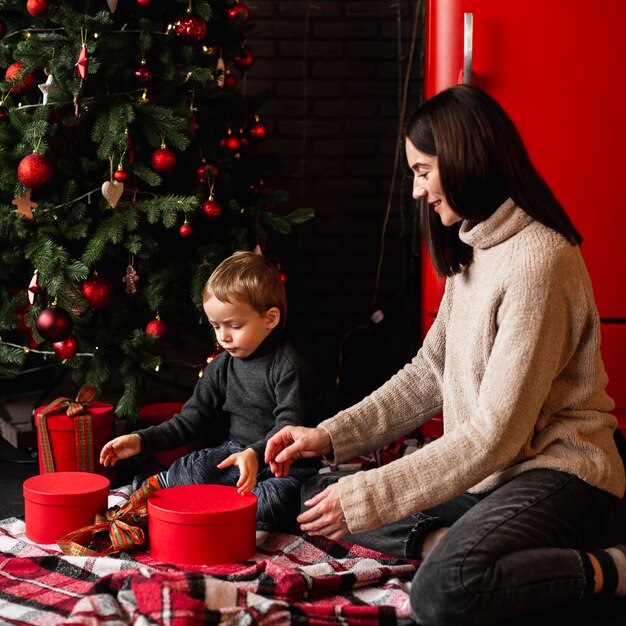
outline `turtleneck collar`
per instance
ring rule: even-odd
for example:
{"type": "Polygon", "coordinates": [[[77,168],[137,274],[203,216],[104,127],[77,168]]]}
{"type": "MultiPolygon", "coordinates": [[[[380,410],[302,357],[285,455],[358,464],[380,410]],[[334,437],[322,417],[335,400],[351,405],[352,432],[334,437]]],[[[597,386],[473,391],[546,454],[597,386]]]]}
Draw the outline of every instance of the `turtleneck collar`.
{"type": "Polygon", "coordinates": [[[464,220],[461,225],[459,232],[460,239],[465,243],[475,248],[486,249],[501,243],[521,231],[533,221],[532,217],[522,209],[517,206],[510,197],[487,219],[478,223],[464,220]]]}
{"type": "Polygon", "coordinates": [[[275,350],[285,338],[284,330],[276,328],[265,338],[253,353],[241,359],[241,360],[248,361],[256,359],[275,350]]]}

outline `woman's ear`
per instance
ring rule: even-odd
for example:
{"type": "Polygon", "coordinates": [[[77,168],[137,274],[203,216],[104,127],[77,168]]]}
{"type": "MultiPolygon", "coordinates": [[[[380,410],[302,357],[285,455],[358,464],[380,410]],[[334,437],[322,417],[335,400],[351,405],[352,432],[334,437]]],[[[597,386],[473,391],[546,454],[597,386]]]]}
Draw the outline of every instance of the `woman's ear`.
{"type": "Polygon", "coordinates": [[[272,307],[266,311],[265,317],[266,321],[266,325],[268,329],[273,329],[279,324],[281,317],[280,310],[276,307],[272,307]]]}

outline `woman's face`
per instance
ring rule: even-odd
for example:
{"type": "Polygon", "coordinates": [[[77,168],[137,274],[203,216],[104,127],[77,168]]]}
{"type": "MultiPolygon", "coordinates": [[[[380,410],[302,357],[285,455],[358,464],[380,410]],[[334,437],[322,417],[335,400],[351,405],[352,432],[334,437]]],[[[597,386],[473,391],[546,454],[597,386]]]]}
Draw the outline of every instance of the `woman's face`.
{"type": "Polygon", "coordinates": [[[447,202],[440,183],[437,157],[425,154],[417,149],[410,140],[406,139],[405,146],[407,161],[414,174],[413,198],[417,200],[425,197],[431,209],[439,215],[444,226],[450,226],[464,219],[451,208],[447,202]]]}

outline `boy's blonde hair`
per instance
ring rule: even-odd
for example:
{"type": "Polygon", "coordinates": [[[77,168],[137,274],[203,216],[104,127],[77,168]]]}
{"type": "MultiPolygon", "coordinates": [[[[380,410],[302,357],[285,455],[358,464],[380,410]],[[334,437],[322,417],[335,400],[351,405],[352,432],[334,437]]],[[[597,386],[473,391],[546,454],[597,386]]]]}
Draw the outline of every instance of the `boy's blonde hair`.
{"type": "Polygon", "coordinates": [[[280,320],[279,327],[283,327],[285,323],[287,310],[287,301],[285,288],[280,273],[273,263],[262,255],[247,251],[238,251],[221,262],[208,279],[203,291],[203,303],[213,296],[223,302],[239,301],[251,306],[261,314],[273,307],[277,307],[280,312],[280,320]]]}

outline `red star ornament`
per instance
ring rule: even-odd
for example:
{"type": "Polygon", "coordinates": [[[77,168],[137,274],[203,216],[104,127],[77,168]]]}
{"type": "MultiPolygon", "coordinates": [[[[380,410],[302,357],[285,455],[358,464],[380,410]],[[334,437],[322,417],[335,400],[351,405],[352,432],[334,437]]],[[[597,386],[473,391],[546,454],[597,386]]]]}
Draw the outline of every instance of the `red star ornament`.
{"type": "Polygon", "coordinates": [[[23,196],[14,198],[11,203],[17,206],[16,214],[20,214],[27,218],[32,221],[33,217],[32,209],[37,207],[39,205],[32,201],[30,197],[30,191],[27,191],[23,196]]]}
{"type": "Polygon", "coordinates": [[[78,74],[81,79],[85,79],[87,74],[88,64],[89,59],[88,58],[87,48],[85,44],[83,44],[79,55],[78,61],[76,65],[78,74]]]}

